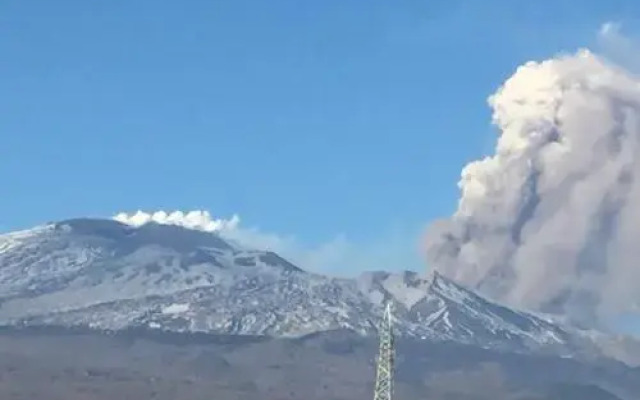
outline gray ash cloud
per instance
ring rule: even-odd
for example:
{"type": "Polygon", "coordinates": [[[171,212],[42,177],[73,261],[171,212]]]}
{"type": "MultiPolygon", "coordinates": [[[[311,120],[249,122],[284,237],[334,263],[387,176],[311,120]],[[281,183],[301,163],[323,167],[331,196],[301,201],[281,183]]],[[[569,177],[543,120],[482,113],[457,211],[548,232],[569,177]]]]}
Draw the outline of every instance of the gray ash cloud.
{"type": "Polygon", "coordinates": [[[593,321],[600,317],[633,311],[640,300],[640,135],[640,78],[586,50],[561,56],[542,62],[530,62],[520,67],[489,100],[493,113],[493,121],[500,133],[493,155],[466,165],[459,183],[461,193],[457,210],[452,217],[433,223],[427,233],[425,243],[429,266],[460,282],[510,304],[531,309],[567,315],[577,321],[593,321]]]}

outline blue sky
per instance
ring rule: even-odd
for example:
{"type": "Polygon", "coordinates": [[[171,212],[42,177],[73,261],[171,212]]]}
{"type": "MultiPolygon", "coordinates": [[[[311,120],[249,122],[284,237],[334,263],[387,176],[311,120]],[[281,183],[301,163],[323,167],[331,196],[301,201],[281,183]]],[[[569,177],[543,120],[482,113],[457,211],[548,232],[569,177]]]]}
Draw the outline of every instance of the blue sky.
{"type": "Polygon", "coordinates": [[[312,249],[343,239],[355,252],[374,254],[360,263],[383,263],[388,268],[422,268],[415,243],[429,220],[452,213],[458,196],[456,184],[463,164],[491,152],[495,137],[485,99],[522,63],[593,44],[598,28],[604,21],[636,22],[640,9],[633,1],[563,0],[530,2],[433,0],[367,1],[338,0],[312,1],[274,0],[194,1],[32,1],[4,0],[0,6],[0,170],[2,177],[0,232],[27,227],[47,221],[80,216],[110,216],[120,211],[205,209],[222,218],[238,213],[244,224],[277,235],[295,236],[295,242],[312,249]]]}

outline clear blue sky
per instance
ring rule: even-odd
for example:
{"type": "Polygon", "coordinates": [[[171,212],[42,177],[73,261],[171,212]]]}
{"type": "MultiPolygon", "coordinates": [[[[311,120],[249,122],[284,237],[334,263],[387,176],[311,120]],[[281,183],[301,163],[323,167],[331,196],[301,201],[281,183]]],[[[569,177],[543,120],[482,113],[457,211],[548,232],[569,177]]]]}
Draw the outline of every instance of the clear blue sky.
{"type": "Polygon", "coordinates": [[[341,232],[358,241],[372,241],[393,229],[417,232],[434,217],[449,214],[456,205],[459,170],[467,162],[491,151],[495,138],[486,99],[519,64],[592,44],[599,25],[606,21],[635,21],[640,12],[634,1],[574,0],[570,1],[346,0],[300,1],[287,0],[171,1],[43,1],[3,0],[0,7],[0,171],[2,175],[0,232],[71,216],[109,216],[123,210],[206,209],[221,217],[238,213],[246,223],[274,232],[294,235],[310,243],[319,243],[341,232]]]}

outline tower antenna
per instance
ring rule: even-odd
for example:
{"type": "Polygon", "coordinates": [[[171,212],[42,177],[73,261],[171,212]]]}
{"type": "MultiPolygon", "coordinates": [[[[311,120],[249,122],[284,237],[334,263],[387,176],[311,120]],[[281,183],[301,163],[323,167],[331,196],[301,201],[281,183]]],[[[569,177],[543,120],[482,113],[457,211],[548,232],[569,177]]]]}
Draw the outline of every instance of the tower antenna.
{"type": "Polygon", "coordinates": [[[394,339],[392,321],[392,312],[391,305],[389,302],[386,306],[381,324],[378,330],[379,340],[379,352],[377,362],[376,379],[374,393],[374,400],[392,400],[393,390],[393,373],[395,353],[394,346],[394,339]]]}

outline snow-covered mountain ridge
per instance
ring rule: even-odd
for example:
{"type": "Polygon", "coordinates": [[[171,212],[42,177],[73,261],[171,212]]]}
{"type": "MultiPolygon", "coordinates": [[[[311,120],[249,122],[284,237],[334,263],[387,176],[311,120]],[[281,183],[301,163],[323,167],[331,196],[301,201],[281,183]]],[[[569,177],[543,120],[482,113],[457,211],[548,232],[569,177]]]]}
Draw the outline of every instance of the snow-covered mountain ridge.
{"type": "Polygon", "coordinates": [[[364,334],[373,334],[385,303],[389,300],[394,304],[397,334],[436,340],[461,342],[489,348],[523,351],[548,351],[570,353],[576,348],[576,333],[543,317],[513,310],[490,301],[437,274],[424,277],[412,272],[393,273],[381,272],[366,273],[354,279],[334,278],[306,272],[272,252],[244,249],[225,241],[214,233],[188,229],[178,226],[149,223],[136,227],[111,220],[75,219],[0,236],[0,324],[9,325],[21,324],[75,326],[114,330],[136,327],[180,331],[255,335],[294,336],[345,328],[364,334]]]}

